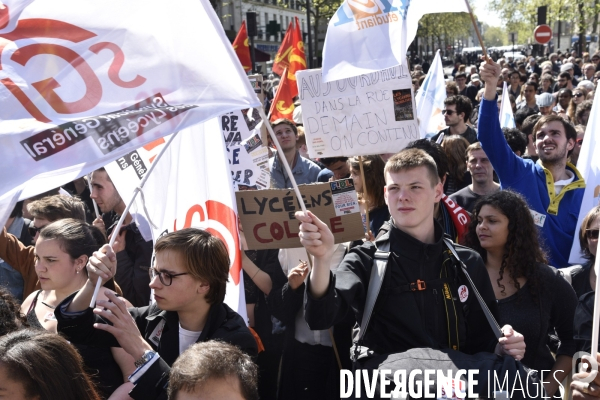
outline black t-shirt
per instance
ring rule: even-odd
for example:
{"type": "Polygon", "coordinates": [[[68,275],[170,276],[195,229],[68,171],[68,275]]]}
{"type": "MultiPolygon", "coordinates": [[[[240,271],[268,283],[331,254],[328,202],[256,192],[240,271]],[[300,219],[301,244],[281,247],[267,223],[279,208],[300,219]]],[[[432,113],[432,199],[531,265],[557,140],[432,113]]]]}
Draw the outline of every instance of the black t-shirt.
{"type": "Polygon", "coordinates": [[[472,213],[475,204],[478,199],[482,196],[474,192],[467,186],[449,196],[451,200],[455,201],[458,205],[470,213],[472,213]]]}

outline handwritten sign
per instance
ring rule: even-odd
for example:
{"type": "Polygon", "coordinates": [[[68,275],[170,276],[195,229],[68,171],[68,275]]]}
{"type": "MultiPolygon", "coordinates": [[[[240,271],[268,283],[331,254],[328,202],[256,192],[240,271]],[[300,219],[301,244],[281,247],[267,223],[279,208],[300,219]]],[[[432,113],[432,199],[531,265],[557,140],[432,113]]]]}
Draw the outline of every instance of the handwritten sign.
{"type": "Polygon", "coordinates": [[[257,109],[248,109],[235,111],[221,116],[220,121],[223,137],[226,144],[234,188],[236,191],[239,185],[260,189],[269,187],[270,179],[270,174],[268,166],[268,150],[261,131],[262,121],[257,109]]]}
{"type": "Polygon", "coordinates": [[[297,80],[309,155],[315,157],[353,156],[397,152],[406,146],[409,142],[420,138],[412,89],[411,77],[405,65],[347,79],[325,83],[321,82],[321,69],[298,71],[297,80]]]}
{"type": "MultiPolygon", "coordinates": [[[[268,249],[296,248],[301,246],[299,240],[299,223],[294,217],[295,212],[301,210],[297,197],[292,190],[283,189],[269,190],[240,191],[236,193],[238,212],[249,250],[268,249]]],[[[335,244],[362,238],[364,234],[361,218],[358,207],[354,207],[350,204],[340,207],[339,196],[344,195],[346,203],[352,203],[352,199],[356,200],[356,193],[351,179],[325,183],[299,186],[303,201],[306,207],[328,225],[334,235],[335,244]]]]}

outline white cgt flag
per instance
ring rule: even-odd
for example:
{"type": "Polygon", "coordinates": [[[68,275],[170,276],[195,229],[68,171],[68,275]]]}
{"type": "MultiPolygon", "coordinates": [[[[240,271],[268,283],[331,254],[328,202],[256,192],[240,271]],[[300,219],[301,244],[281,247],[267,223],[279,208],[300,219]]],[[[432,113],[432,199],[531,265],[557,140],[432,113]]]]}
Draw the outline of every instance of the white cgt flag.
{"type": "Polygon", "coordinates": [[[439,50],[438,50],[422,86],[419,89],[415,97],[420,133],[420,137],[423,138],[437,134],[440,130],[445,128],[445,121],[442,112],[444,105],[444,101],[446,98],[446,85],[444,77],[444,73],[439,50]]]}
{"type": "Polygon", "coordinates": [[[204,123],[196,125],[179,132],[156,165],[149,177],[143,189],[147,211],[157,228],[152,231],[155,242],[162,234],[192,227],[203,229],[220,238],[226,245],[231,258],[230,277],[226,294],[225,302],[246,319],[246,312],[243,285],[241,277],[241,258],[237,220],[237,209],[232,184],[226,149],[218,119],[212,119],[204,123]]]}
{"type": "Polygon", "coordinates": [[[597,91],[594,97],[593,108],[588,123],[576,167],[585,181],[586,185],[575,232],[575,236],[569,259],[569,263],[574,264],[582,264],[588,261],[582,258],[580,245],[578,237],[582,221],[588,212],[594,207],[600,205],[600,103],[600,99],[597,91]]]}
{"type": "Polygon", "coordinates": [[[1,0],[0,17],[0,172],[0,224],[4,223],[15,202],[59,186],[104,165],[170,133],[234,110],[260,106],[259,102],[208,0],[178,0],[177,6],[168,6],[160,0],[107,0],[100,2],[88,0],[1,0]]]}
{"type": "Polygon", "coordinates": [[[514,117],[507,87],[506,80],[503,84],[503,88],[501,106],[500,110],[499,115],[500,124],[501,128],[516,128],[516,123],[515,125],[514,117]]]}
{"type": "Polygon", "coordinates": [[[345,0],[329,22],[324,45],[322,75],[323,82],[343,79],[389,68],[402,64],[408,47],[415,38],[420,18],[427,13],[458,12],[468,12],[465,0],[429,0],[425,1],[397,0],[345,0]]]}

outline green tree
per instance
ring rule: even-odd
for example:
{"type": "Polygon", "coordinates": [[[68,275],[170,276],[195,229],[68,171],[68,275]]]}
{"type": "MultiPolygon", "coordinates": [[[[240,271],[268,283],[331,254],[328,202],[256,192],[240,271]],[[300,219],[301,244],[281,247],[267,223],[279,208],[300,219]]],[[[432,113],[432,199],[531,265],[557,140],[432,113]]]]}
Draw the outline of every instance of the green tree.
{"type": "Polygon", "coordinates": [[[483,33],[483,37],[484,43],[486,47],[499,46],[503,46],[508,44],[508,34],[504,28],[498,27],[491,27],[484,25],[483,33]]]}
{"type": "Polygon", "coordinates": [[[432,14],[427,14],[422,17],[419,23],[419,28],[416,36],[421,38],[430,46],[431,54],[434,54],[434,49],[440,49],[445,50],[450,46],[454,46],[456,41],[462,39],[466,38],[469,34],[472,25],[470,17],[467,13],[436,13],[432,14]]]}

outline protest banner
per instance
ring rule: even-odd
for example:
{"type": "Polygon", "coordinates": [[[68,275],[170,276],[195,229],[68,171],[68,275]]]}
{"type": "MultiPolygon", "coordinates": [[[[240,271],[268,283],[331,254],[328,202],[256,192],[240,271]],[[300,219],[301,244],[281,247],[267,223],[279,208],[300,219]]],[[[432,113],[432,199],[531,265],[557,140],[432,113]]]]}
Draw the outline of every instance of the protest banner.
{"type": "Polygon", "coordinates": [[[420,138],[419,129],[416,117],[411,76],[406,66],[397,66],[392,68],[338,81],[321,83],[321,70],[316,69],[297,72],[297,79],[307,146],[310,157],[329,157],[366,155],[398,152],[410,142],[420,138]]]}
{"type": "Polygon", "coordinates": [[[238,189],[238,185],[258,189],[268,188],[270,184],[270,172],[268,164],[268,148],[262,132],[262,119],[257,109],[238,110],[219,117],[222,134],[226,145],[234,191],[238,189]]]}
{"type": "Polygon", "coordinates": [[[27,198],[67,183],[170,133],[234,110],[260,106],[259,102],[210,3],[205,0],[182,0],[177,7],[168,7],[156,0],[106,1],[101,4],[71,0],[49,2],[24,0],[3,0],[5,7],[0,32],[0,70],[0,169],[7,171],[0,182],[0,223],[4,223],[17,200],[27,198]]]}
{"type": "MultiPolygon", "coordinates": [[[[300,247],[298,235],[299,229],[299,223],[294,217],[294,212],[302,210],[293,189],[269,189],[263,190],[240,191],[236,193],[237,206],[241,223],[249,250],[266,249],[295,248],[300,247]]],[[[356,193],[352,179],[344,179],[326,183],[299,186],[305,207],[327,224],[331,230],[337,243],[360,239],[365,236],[356,193]]]]}
{"type": "Polygon", "coordinates": [[[573,244],[569,258],[569,263],[576,264],[583,264],[588,261],[582,256],[579,238],[579,232],[584,218],[593,208],[600,205],[600,158],[598,155],[600,152],[600,97],[596,91],[592,108],[581,147],[579,156],[576,167],[585,181],[585,190],[579,213],[577,225],[574,236],[573,244]]]}
{"type": "MultiPolygon", "coordinates": [[[[201,124],[197,124],[178,133],[155,166],[143,189],[146,209],[156,227],[152,231],[154,242],[163,234],[187,228],[195,228],[204,229],[222,240],[226,245],[230,258],[230,278],[227,287],[225,301],[229,306],[245,318],[246,313],[243,284],[241,277],[241,255],[237,227],[236,206],[228,170],[225,145],[219,134],[220,127],[218,117],[201,124]]],[[[136,202],[141,203],[142,199],[138,195],[136,202]]]]}
{"type": "Polygon", "coordinates": [[[345,0],[329,21],[323,49],[323,83],[374,72],[400,64],[407,65],[405,58],[408,47],[416,35],[421,17],[429,13],[456,12],[470,12],[464,0],[394,1],[386,0],[372,1],[345,0]]]}
{"type": "Polygon", "coordinates": [[[447,96],[444,76],[444,72],[439,50],[438,50],[430,68],[422,84],[415,97],[417,114],[418,118],[421,138],[433,136],[446,127],[444,117],[441,112],[444,108],[444,101],[447,96]]]}

